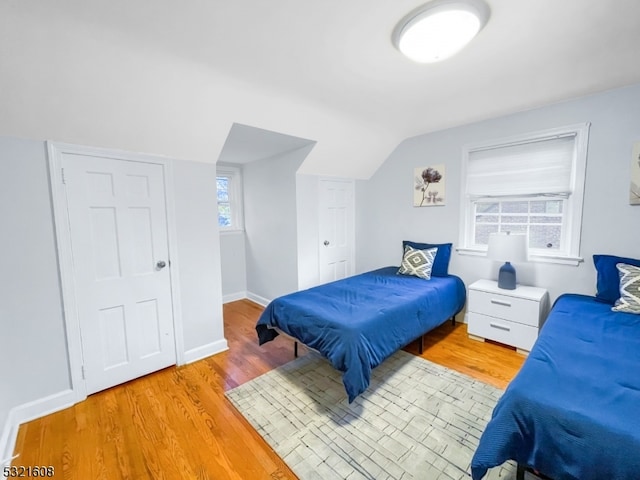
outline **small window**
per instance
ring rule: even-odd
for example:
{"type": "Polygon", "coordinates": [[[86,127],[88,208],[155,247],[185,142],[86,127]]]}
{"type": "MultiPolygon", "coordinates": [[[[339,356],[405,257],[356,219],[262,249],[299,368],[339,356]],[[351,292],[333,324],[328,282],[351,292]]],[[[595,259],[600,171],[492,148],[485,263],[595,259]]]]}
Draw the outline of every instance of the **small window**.
{"type": "Polygon", "coordinates": [[[242,195],[241,174],[239,169],[234,167],[226,167],[222,168],[218,168],[216,181],[217,191],[218,213],[218,223],[220,231],[238,231],[243,229],[242,216],[242,195]]]}
{"type": "Polygon", "coordinates": [[[580,262],[579,251],[583,195],[586,164],[586,150],[589,124],[541,132],[516,138],[469,147],[464,150],[463,197],[464,212],[461,232],[460,253],[482,253],[486,251],[489,235],[498,232],[524,233],[528,235],[530,259],[566,263],[580,262]]]}

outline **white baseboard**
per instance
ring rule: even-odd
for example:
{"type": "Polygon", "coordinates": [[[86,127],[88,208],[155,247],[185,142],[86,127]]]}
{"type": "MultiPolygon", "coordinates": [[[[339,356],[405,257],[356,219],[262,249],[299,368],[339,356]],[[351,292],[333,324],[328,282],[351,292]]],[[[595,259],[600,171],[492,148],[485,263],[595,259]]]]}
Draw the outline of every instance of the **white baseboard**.
{"type": "Polygon", "coordinates": [[[9,411],[9,412],[0,435],[0,468],[10,465],[17,436],[19,424],[15,420],[14,409],[9,411]]]}
{"type": "Polygon", "coordinates": [[[264,307],[266,307],[270,302],[271,301],[267,299],[258,295],[254,294],[250,292],[247,292],[246,298],[264,307]]]}
{"type": "MultiPolygon", "coordinates": [[[[69,407],[76,403],[76,395],[74,391],[70,389],[46,397],[41,399],[26,403],[15,407],[10,410],[0,437],[0,462],[7,462],[6,466],[11,462],[19,428],[19,425],[69,407]]],[[[4,467],[5,465],[0,465],[0,467],[4,467]]]]}
{"type": "Polygon", "coordinates": [[[244,291],[230,294],[223,295],[222,300],[223,304],[244,299],[248,299],[264,307],[266,307],[270,302],[270,300],[250,292],[244,291]]]}
{"type": "Polygon", "coordinates": [[[184,363],[187,364],[191,363],[221,352],[228,350],[228,344],[225,338],[218,341],[207,344],[184,352],[184,363]]]}
{"type": "Polygon", "coordinates": [[[241,291],[243,292],[239,292],[223,295],[222,300],[223,304],[247,298],[247,292],[245,291],[241,291]]]}

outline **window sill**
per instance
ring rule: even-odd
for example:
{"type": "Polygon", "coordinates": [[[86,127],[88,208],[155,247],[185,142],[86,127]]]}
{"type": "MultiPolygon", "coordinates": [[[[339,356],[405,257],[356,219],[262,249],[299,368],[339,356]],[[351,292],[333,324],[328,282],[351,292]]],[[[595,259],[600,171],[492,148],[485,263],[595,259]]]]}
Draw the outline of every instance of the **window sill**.
{"type": "MultiPolygon", "coordinates": [[[[536,255],[530,255],[528,262],[541,263],[549,263],[565,265],[577,266],[585,260],[581,257],[572,256],[536,255]]],[[[486,250],[467,248],[457,248],[456,251],[461,255],[486,257],[486,250]]]]}
{"type": "Polygon", "coordinates": [[[228,229],[222,230],[221,228],[219,231],[220,235],[237,235],[244,234],[244,229],[228,229]]]}

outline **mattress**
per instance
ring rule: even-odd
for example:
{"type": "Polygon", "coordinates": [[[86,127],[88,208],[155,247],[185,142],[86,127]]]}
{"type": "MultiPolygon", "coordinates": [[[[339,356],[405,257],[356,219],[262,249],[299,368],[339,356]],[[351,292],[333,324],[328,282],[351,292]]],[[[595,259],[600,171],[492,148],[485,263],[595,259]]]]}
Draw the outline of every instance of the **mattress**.
{"type": "Polygon", "coordinates": [[[350,403],[369,386],[371,370],[400,348],[449,319],[461,310],[466,298],[464,283],[457,276],[436,277],[426,280],[417,277],[397,274],[398,267],[383,268],[280,297],[270,303],[259,318],[256,327],[260,345],[278,336],[277,328],[323,354],[337,370],[343,373],[343,381],[350,403]]]}
{"type": "Polygon", "coordinates": [[[640,479],[640,315],[612,312],[610,305],[588,296],[565,294],[557,300],[533,348],[519,373],[510,384],[496,406],[472,460],[472,478],[478,480],[484,476],[488,468],[499,465],[510,459],[536,470],[554,479],[596,480],[640,479]]]}

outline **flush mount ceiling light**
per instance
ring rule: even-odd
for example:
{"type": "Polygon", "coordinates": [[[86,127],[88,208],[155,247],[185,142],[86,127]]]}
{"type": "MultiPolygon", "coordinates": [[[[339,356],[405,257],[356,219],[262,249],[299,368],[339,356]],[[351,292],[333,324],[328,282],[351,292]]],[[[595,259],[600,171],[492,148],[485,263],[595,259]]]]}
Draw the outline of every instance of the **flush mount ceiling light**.
{"type": "Polygon", "coordinates": [[[421,63],[428,63],[440,61],[450,57],[459,51],[471,41],[487,22],[489,15],[489,7],[481,0],[435,0],[416,9],[403,18],[395,28],[392,37],[393,43],[399,51],[412,60],[421,63]]]}

